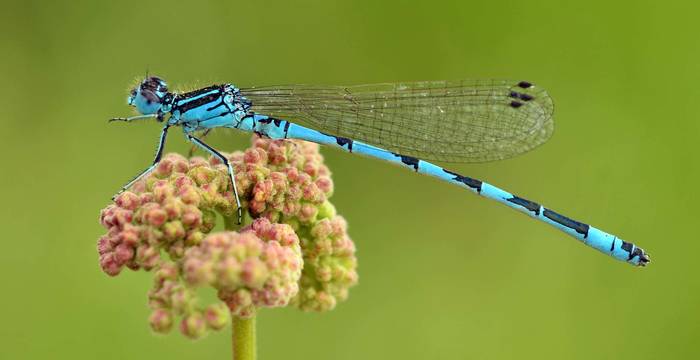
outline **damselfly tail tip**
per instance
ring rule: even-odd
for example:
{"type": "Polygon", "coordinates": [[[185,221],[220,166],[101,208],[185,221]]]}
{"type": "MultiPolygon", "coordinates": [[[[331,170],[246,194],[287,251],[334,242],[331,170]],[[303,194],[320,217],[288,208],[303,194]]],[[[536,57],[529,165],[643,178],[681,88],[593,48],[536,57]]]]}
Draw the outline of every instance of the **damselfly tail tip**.
{"type": "Polygon", "coordinates": [[[638,266],[644,267],[648,265],[651,261],[650,257],[648,254],[644,253],[639,256],[639,261],[638,266]]]}

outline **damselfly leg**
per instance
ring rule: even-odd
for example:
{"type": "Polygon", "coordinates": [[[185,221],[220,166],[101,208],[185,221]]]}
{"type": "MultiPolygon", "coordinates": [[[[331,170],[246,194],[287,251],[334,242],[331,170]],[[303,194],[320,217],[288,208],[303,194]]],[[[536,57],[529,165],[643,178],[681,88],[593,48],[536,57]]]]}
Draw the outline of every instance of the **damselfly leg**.
{"type": "MultiPolygon", "coordinates": [[[[190,149],[188,153],[188,158],[191,158],[194,154],[197,148],[197,145],[193,145],[190,149]]],[[[200,139],[204,139],[211,131],[211,129],[208,129],[204,131],[200,137],[200,139]]]]}
{"type": "Polygon", "coordinates": [[[199,139],[191,135],[186,133],[187,139],[197,146],[201,148],[212,155],[218,158],[227,168],[230,182],[233,190],[237,208],[237,223],[240,225],[242,222],[242,208],[240,202],[232,166],[227,158],[216,150],[199,139]]]}
{"type": "Polygon", "coordinates": [[[151,166],[145,169],[120,189],[111,199],[114,200],[122,193],[131,186],[139,180],[152,172],[160,161],[162,157],[168,129],[169,129],[169,125],[166,124],[162,130],[157,149],[154,160],[151,166]]]}

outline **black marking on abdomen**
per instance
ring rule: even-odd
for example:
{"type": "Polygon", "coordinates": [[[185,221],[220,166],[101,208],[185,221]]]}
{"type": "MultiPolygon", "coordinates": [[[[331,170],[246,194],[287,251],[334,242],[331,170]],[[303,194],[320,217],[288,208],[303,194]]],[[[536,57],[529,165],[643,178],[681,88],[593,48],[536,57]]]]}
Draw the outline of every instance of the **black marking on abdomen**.
{"type": "Polygon", "coordinates": [[[631,243],[626,242],[621,239],[622,243],[621,248],[628,252],[628,261],[633,259],[636,256],[638,256],[640,260],[640,265],[644,266],[650,261],[648,255],[644,251],[644,250],[638,247],[631,243]]]}
{"type": "Polygon", "coordinates": [[[286,137],[287,139],[288,131],[290,126],[290,122],[288,121],[286,121],[284,128],[285,139],[286,137]]]}
{"type": "Polygon", "coordinates": [[[553,221],[563,226],[570,228],[574,230],[578,233],[584,235],[584,238],[587,238],[589,230],[589,225],[582,223],[576,221],[555,212],[551,210],[544,208],[543,215],[553,221]]]}
{"type": "Polygon", "coordinates": [[[513,198],[505,199],[508,201],[515,204],[519,205],[532,212],[536,215],[540,215],[540,205],[537,203],[515,196],[511,197],[513,198]]]}
{"type": "MultiPolygon", "coordinates": [[[[337,136],[329,134],[322,132],[318,131],[322,134],[326,136],[331,137],[336,139],[336,143],[341,147],[343,147],[347,144],[348,145],[347,150],[352,153],[352,149],[354,141],[351,139],[337,136]]],[[[393,155],[400,156],[402,155],[395,154],[393,155]]]]}
{"type": "Polygon", "coordinates": [[[353,144],[353,140],[351,139],[346,138],[342,137],[334,136],[338,145],[342,147],[344,147],[346,144],[347,146],[348,151],[352,153],[353,144]]]}
{"type": "Polygon", "coordinates": [[[476,190],[479,194],[481,192],[483,183],[479,180],[464,176],[461,175],[450,171],[445,169],[443,169],[444,172],[453,176],[455,177],[452,180],[460,182],[469,187],[476,190]]]}
{"type": "Polygon", "coordinates": [[[628,260],[632,259],[633,257],[633,251],[635,247],[634,244],[623,241],[622,242],[621,248],[625,251],[628,252],[628,260]]]}
{"type": "Polygon", "coordinates": [[[517,85],[522,88],[526,89],[531,87],[534,85],[526,81],[520,81],[517,85]]]}
{"type": "Polygon", "coordinates": [[[277,127],[281,126],[281,124],[283,120],[275,118],[269,117],[265,118],[267,119],[263,119],[259,120],[260,123],[267,124],[274,123],[277,127]]]}
{"type": "Polygon", "coordinates": [[[391,153],[394,155],[401,158],[401,162],[409,166],[414,168],[415,171],[418,171],[419,167],[419,164],[420,160],[414,157],[402,155],[401,154],[391,153]]]}

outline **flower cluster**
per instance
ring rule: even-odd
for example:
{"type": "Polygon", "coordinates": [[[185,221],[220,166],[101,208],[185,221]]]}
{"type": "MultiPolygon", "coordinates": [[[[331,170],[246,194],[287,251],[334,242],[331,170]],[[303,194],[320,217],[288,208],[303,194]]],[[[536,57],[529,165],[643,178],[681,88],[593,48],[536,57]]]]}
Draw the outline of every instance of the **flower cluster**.
{"type": "Polygon", "coordinates": [[[149,305],[153,311],[150,319],[151,327],[158,332],[168,332],[172,327],[176,316],[181,317],[180,329],[183,334],[195,338],[204,334],[207,329],[217,330],[225,325],[230,315],[248,318],[260,307],[280,307],[292,303],[303,310],[325,311],[346,298],[350,287],[357,283],[355,248],[347,233],[346,223],[328,200],[333,191],[333,184],[317,145],[305,142],[254,138],[253,145],[244,152],[228,155],[236,175],[235,179],[243,207],[252,222],[238,232],[210,233],[216,225],[217,214],[230,219],[235,213],[235,203],[225,167],[218,160],[196,157],[188,159],[176,154],[166,154],[153,173],[137,183],[101,212],[100,221],[108,232],[97,241],[100,265],[106,274],[117,276],[124,268],[152,270],[155,276],[154,286],[149,294],[149,305]],[[210,286],[216,289],[221,302],[200,308],[196,288],[210,286]]]}
{"type": "Polygon", "coordinates": [[[202,201],[200,194],[203,190],[196,187],[193,180],[186,176],[179,176],[172,181],[160,180],[153,182],[151,191],[138,193],[125,192],[116,199],[115,203],[102,211],[100,218],[101,222],[108,230],[107,234],[103,235],[98,242],[98,249],[102,270],[113,276],[119,274],[124,265],[134,270],[141,268],[149,270],[155,267],[161,259],[160,254],[161,249],[166,250],[172,258],[178,258],[182,256],[186,247],[198,244],[201,240],[215,225],[215,215],[210,205],[202,201]]]}
{"type": "Polygon", "coordinates": [[[252,148],[245,152],[243,159],[248,177],[241,188],[251,191],[250,196],[249,210],[253,216],[262,216],[276,222],[284,222],[292,225],[300,239],[304,261],[303,273],[300,283],[300,292],[292,302],[304,311],[324,311],[333,309],[337,302],[345,299],[349,288],[357,283],[356,261],[354,244],[347,234],[347,225],[344,219],[336,214],[336,210],[327,199],[332,195],[333,187],[328,168],[324,165],[317,144],[306,142],[274,141],[255,139],[252,148]]]}
{"type": "Polygon", "coordinates": [[[253,217],[265,217],[274,222],[284,222],[306,224],[313,224],[319,217],[319,212],[331,205],[326,200],[332,195],[333,187],[328,168],[324,165],[317,144],[307,142],[273,141],[258,138],[254,140],[253,147],[245,152],[242,157],[244,176],[239,187],[249,200],[248,209],[253,217]]]}
{"type": "Polygon", "coordinates": [[[151,327],[155,332],[166,333],[170,331],[174,322],[174,315],[183,316],[180,325],[180,331],[185,335],[191,338],[198,338],[204,335],[208,329],[219,330],[225,327],[229,319],[229,312],[225,305],[221,303],[210,304],[204,308],[199,308],[197,304],[198,300],[194,291],[182,282],[180,276],[180,270],[178,264],[168,261],[163,261],[155,273],[154,286],[149,292],[149,307],[153,310],[149,319],[151,327]]]}
{"type": "Polygon", "coordinates": [[[279,307],[286,306],[299,289],[298,283],[300,276],[303,262],[298,238],[290,226],[285,224],[272,224],[267,218],[259,218],[241,233],[223,232],[210,235],[197,247],[190,248],[183,259],[183,272],[185,280],[191,286],[209,285],[217,289],[219,298],[225,302],[233,315],[241,317],[251,317],[257,307],[279,307]]]}
{"type": "Polygon", "coordinates": [[[349,288],[357,283],[358,277],[356,270],[355,246],[347,234],[347,224],[342,217],[334,216],[321,220],[303,230],[306,235],[302,237],[302,244],[304,259],[304,269],[300,284],[301,290],[293,302],[302,310],[325,311],[333,309],[337,302],[347,299],[349,288]]]}

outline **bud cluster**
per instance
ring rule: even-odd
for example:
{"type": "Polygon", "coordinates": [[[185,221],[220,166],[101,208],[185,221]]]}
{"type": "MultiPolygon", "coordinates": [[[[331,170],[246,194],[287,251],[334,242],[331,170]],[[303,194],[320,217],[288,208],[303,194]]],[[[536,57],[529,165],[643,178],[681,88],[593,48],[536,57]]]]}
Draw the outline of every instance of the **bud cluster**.
{"type": "Polygon", "coordinates": [[[235,202],[225,166],[216,159],[196,157],[188,159],[176,154],[166,154],[153,173],[119,196],[100,213],[100,222],[108,230],[98,241],[99,264],[107,275],[116,276],[126,267],[133,270],[143,269],[154,273],[154,287],[149,291],[150,323],[155,332],[170,331],[179,316],[180,332],[191,338],[201,337],[208,330],[218,330],[225,326],[230,316],[251,317],[260,307],[283,307],[291,303],[303,310],[323,311],[332,309],[338,302],[347,298],[348,289],[357,283],[355,248],[347,233],[347,224],[328,200],[333,191],[333,183],[316,144],[299,141],[261,139],[254,137],[252,146],[245,151],[231,154],[228,158],[233,167],[242,206],[252,222],[238,231],[212,232],[219,217],[231,218],[236,213],[235,202]],[[197,289],[205,286],[214,288],[222,302],[200,307],[197,289]]]}

